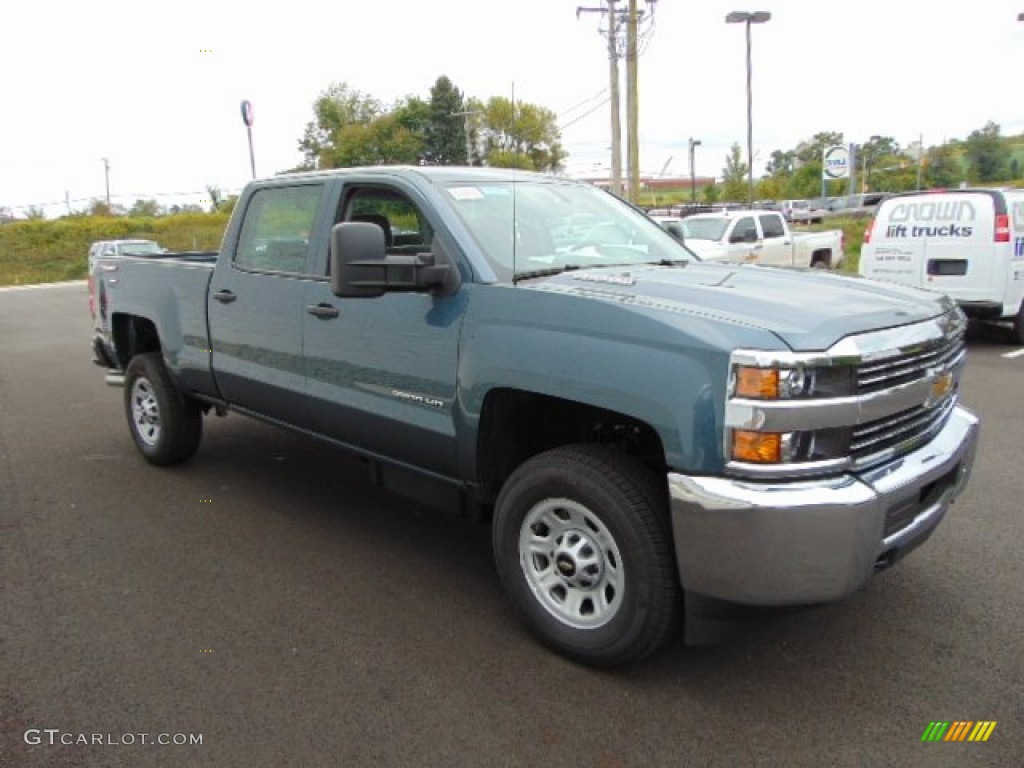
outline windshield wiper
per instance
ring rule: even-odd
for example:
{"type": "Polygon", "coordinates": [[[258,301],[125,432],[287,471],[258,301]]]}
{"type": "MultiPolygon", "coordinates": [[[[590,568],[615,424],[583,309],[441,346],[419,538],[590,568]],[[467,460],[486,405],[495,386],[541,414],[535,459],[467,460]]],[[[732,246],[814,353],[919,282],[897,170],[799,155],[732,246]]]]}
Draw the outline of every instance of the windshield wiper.
{"type": "Polygon", "coordinates": [[[523,280],[556,275],[570,271],[579,270],[581,267],[575,264],[568,264],[563,266],[520,272],[516,273],[513,277],[513,283],[523,280]]]}

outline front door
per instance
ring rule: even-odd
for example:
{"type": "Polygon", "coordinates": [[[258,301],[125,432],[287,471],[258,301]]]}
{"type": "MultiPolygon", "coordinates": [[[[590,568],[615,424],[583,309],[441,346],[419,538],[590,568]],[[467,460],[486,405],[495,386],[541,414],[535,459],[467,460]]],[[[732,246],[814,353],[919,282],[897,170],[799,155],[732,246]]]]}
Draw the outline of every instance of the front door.
{"type": "MultiPolygon", "coordinates": [[[[451,297],[436,297],[423,293],[390,293],[374,298],[338,298],[326,280],[327,258],[322,254],[323,279],[307,284],[302,324],[310,405],[308,429],[392,460],[420,467],[448,477],[456,476],[455,405],[459,334],[469,292],[463,289],[451,297]]],[[[390,254],[430,252],[438,224],[429,220],[415,200],[416,191],[378,183],[348,184],[343,191],[336,220],[342,221],[361,220],[381,225],[390,254]]]]}

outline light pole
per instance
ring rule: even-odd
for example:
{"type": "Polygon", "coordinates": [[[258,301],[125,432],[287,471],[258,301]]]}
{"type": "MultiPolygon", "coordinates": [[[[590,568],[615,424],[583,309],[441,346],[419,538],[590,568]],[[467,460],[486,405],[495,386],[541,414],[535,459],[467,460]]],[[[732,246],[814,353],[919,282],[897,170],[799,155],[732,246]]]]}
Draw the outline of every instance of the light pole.
{"type": "Polygon", "coordinates": [[[754,197],[753,174],[752,125],[752,75],[751,52],[751,25],[755,23],[765,23],[771,19],[770,12],[759,11],[755,12],[730,12],[726,17],[726,23],[744,23],[746,27],[746,58],[747,80],[747,143],[748,165],[748,205],[752,206],[754,197]]]}
{"type": "Polygon", "coordinates": [[[110,192],[109,177],[110,163],[107,158],[102,158],[105,172],[105,199],[108,212],[110,208],[110,192]]]}
{"type": "Polygon", "coordinates": [[[701,141],[691,137],[689,140],[689,160],[691,180],[691,201],[694,206],[696,203],[695,176],[695,148],[701,144],[701,141]]]}

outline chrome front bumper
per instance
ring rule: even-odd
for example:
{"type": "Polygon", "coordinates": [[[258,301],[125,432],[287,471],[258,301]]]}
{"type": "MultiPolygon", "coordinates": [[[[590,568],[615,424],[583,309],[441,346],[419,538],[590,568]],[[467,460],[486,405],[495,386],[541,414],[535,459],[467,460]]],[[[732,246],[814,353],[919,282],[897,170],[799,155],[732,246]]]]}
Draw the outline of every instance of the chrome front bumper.
{"type": "Polygon", "coordinates": [[[943,429],[928,444],[907,455],[872,470],[825,480],[762,483],[717,477],[696,477],[672,473],[668,475],[673,533],[681,582],[686,589],[716,598],[749,605],[794,605],[830,601],[846,596],[862,587],[875,571],[890,564],[925,540],[938,525],[949,506],[966,485],[973,464],[978,440],[978,420],[967,410],[957,405],[943,429]]]}

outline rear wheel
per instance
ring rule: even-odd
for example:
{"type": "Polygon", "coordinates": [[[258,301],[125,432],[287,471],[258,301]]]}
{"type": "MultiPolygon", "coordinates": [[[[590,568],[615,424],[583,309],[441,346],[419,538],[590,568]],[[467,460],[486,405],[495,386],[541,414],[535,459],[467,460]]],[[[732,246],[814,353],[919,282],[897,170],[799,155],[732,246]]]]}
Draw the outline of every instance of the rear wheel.
{"type": "Polygon", "coordinates": [[[139,450],[148,461],[156,465],[169,465],[184,462],[193,456],[198,448],[202,434],[202,411],[199,404],[181,394],[168,373],[159,353],[146,353],[134,357],[126,368],[124,387],[124,405],[131,435],[139,450]]]}
{"type": "Polygon", "coordinates": [[[1024,345],[1024,299],[1022,299],[1021,305],[1012,327],[1012,338],[1014,343],[1024,345]]]}
{"type": "Polygon", "coordinates": [[[663,643],[678,622],[680,595],[667,517],[665,492],[656,475],[628,455],[605,446],[578,445],[558,448],[533,457],[513,472],[503,487],[496,506],[493,532],[494,554],[503,586],[517,615],[542,642],[572,659],[598,666],[611,666],[643,657],[663,643]]]}

